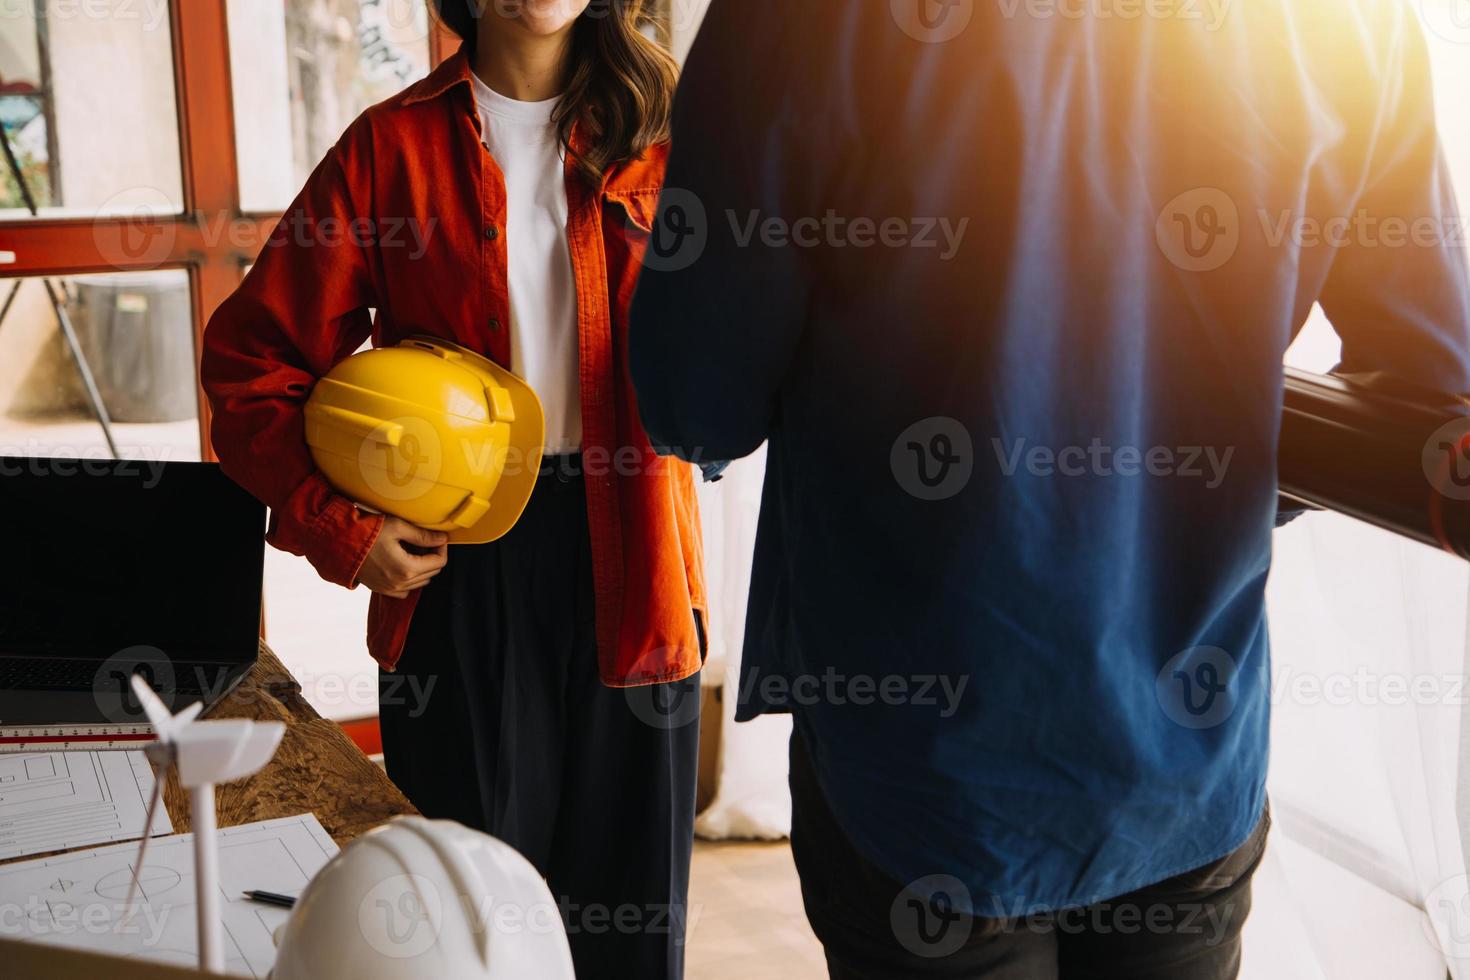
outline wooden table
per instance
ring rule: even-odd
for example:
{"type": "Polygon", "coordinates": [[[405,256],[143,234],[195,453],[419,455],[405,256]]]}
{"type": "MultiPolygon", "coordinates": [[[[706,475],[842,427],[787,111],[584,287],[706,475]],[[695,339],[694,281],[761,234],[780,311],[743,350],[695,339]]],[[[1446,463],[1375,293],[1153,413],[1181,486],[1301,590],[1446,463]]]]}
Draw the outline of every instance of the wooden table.
{"type": "MultiPolygon", "coordinates": [[[[417,811],[382,769],[365,756],[334,722],[323,718],[302,697],[300,685],[263,641],[258,662],[249,675],[209,717],[283,721],[288,726],[282,742],[268,767],[249,779],[217,787],[216,803],[218,824],[222,827],[313,812],[327,832],[340,846],[397,815],[416,815],[417,811]]],[[[187,794],[178,783],[177,772],[169,772],[163,796],[177,833],[190,831],[187,794]]]]}
{"type": "MultiPolygon", "coordinates": [[[[395,816],[418,813],[378,765],[369,760],[334,722],[321,718],[302,696],[300,686],[272,651],[262,642],[258,663],[230,696],[209,714],[209,718],[240,718],[283,721],[288,727],[273,760],[252,778],[216,787],[217,824],[222,827],[313,812],[330,836],[341,846],[395,816]]],[[[188,796],[172,770],[165,781],[164,800],[176,834],[190,831],[188,796]]],[[[11,860],[20,861],[46,856],[34,854],[11,860]]]]}
{"type": "MultiPolygon", "coordinates": [[[[339,846],[397,815],[418,813],[379,767],[369,760],[334,722],[321,718],[302,696],[300,686],[268,647],[262,642],[259,661],[243,682],[209,717],[283,721],[287,726],[283,741],[269,765],[249,779],[217,787],[217,819],[221,827],[312,812],[339,846]]],[[[45,980],[90,980],[104,976],[125,980],[209,980],[204,974],[157,964],[117,959],[40,944],[0,939],[0,976],[45,980]]],[[[188,798],[172,771],[164,784],[164,799],[176,833],[190,831],[188,798]]],[[[23,861],[45,856],[37,854],[14,859],[23,861]]]]}

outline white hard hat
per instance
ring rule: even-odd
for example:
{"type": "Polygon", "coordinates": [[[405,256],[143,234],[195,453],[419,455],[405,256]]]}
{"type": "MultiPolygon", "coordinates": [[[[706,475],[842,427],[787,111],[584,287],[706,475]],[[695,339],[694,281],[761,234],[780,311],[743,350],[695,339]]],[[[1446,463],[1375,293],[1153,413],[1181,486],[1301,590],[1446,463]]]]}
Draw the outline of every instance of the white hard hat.
{"type": "Polygon", "coordinates": [[[496,980],[574,980],[573,965],[558,905],[535,867],[513,848],[494,838],[451,821],[408,817],[395,820],[350,843],[316,875],[277,934],[278,952],[272,980],[318,980],[328,977],[374,980],[489,978],[496,980]]]}

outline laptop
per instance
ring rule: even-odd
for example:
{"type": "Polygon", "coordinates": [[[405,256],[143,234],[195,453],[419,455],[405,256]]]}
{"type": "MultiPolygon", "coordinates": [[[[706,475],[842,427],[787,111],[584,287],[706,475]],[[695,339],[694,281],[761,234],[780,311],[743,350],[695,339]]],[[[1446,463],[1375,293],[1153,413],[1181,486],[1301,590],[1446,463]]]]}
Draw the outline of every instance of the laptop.
{"type": "Polygon", "coordinates": [[[211,464],[129,460],[114,461],[0,456],[0,527],[4,528],[0,576],[0,728],[65,725],[109,726],[147,724],[129,685],[133,673],[143,674],[175,712],[198,700],[209,710],[235,688],[258,659],[266,517],[264,507],[211,464]]]}

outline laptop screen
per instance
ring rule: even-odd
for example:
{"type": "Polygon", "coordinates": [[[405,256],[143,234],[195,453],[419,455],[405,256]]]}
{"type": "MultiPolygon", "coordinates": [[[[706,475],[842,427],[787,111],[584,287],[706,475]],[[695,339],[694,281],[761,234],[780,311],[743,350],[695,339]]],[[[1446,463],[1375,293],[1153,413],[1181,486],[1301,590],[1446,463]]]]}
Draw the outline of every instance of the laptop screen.
{"type": "MultiPolygon", "coordinates": [[[[104,659],[134,647],[154,647],[172,659],[232,661],[254,657],[260,628],[265,508],[211,464],[0,457],[0,499],[6,560],[0,563],[0,654],[104,659]]],[[[144,652],[132,652],[136,659],[150,659],[144,652]]]]}

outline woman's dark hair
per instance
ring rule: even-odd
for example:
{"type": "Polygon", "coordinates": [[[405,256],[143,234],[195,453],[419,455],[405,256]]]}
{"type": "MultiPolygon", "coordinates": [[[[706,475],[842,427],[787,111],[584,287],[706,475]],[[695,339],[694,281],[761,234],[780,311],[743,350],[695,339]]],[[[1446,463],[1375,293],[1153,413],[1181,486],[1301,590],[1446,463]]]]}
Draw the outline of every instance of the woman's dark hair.
{"type": "MultiPolygon", "coordinates": [[[[666,50],[642,32],[654,23],[644,0],[593,0],[574,25],[563,95],[554,117],[561,143],[572,153],[570,139],[573,126],[580,124],[582,152],[573,154],[580,171],[596,185],[611,168],[641,156],[648,148],[668,138],[671,109],[677,78],[677,66],[666,50]]],[[[498,16],[494,8],[501,0],[429,0],[440,20],[462,40],[473,59],[479,16],[498,16]]]]}

